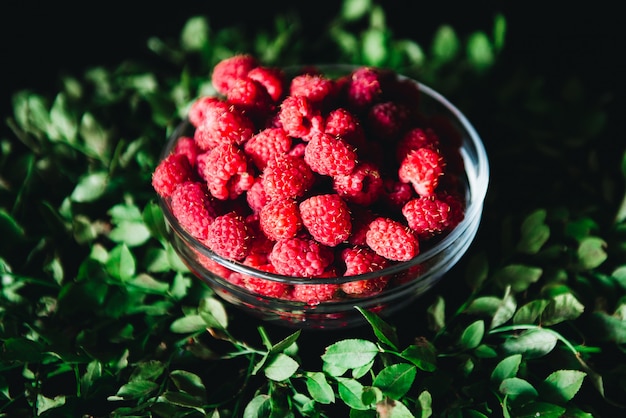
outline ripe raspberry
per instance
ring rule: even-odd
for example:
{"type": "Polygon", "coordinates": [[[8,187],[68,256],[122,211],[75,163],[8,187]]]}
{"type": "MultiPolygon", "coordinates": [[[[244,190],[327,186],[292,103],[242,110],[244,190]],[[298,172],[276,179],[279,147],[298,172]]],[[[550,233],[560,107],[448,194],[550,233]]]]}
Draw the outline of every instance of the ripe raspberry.
{"type": "Polygon", "coordinates": [[[171,195],[171,199],[170,204],[172,213],[183,228],[195,238],[202,241],[206,239],[208,226],[212,223],[216,215],[215,209],[212,205],[205,184],[197,181],[188,181],[177,185],[171,195]]]}
{"type": "Polygon", "coordinates": [[[207,236],[204,242],[206,246],[218,255],[224,258],[232,260],[243,260],[249,252],[250,248],[250,237],[247,224],[243,218],[234,212],[230,212],[223,215],[217,216],[207,229],[207,236]]]}
{"type": "Polygon", "coordinates": [[[258,82],[263,85],[274,102],[278,102],[282,97],[284,92],[285,76],[281,69],[262,66],[259,66],[252,69],[247,73],[247,77],[258,82]]]}
{"type": "Polygon", "coordinates": [[[426,240],[440,234],[448,228],[451,221],[454,216],[449,205],[445,202],[436,198],[434,195],[411,199],[402,209],[402,213],[406,219],[410,228],[417,234],[420,239],[426,240]]]}
{"type": "Polygon", "coordinates": [[[313,104],[310,100],[302,96],[288,96],[280,103],[280,108],[278,113],[278,117],[282,127],[289,136],[307,141],[312,134],[323,130],[323,117],[320,112],[313,104]]]}
{"type": "Polygon", "coordinates": [[[153,173],[151,182],[154,189],[161,197],[169,197],[177,185],[184,182],[194,180],[194,171],[188,159],[185,155],[181,154],[172,153],[158,163],[153,173]]]}
{"type": "Polygon", "coordinates": [[[248,54],[238,54],[222,60],[214,66],[211,78],[212,83],[217,92],[226,95],[232,84],[235,80],[246,77],[250,70],[260,65],[256,58],[248,54]]]}
{"type": "Polygon", "coordinates": [[[289,95],[291,96],[302,96],[307,98],[310,102],[319,106],[325,101],[331,100],[336,92],[335,81],[321,74],[304,73],[304,74],[297,75],[291,79],[289,95]]]}
{"type": "Polygon", "coordinates": [[[323,274],[326,269],[333,261],[333,255],[329,248],[309,237],[303,236],[299,236],[293,238],[277,241],[274,245],[269,257],[271,263],[279,274],[297,277],[314,277],[323,274]]]}
{"type": "Polygon", "coordinates": [[[438,152],[429,148],[420,148],[410,152],[403,160],[398,170],[398,176],[400,181],[411,184],[417,193],[421,196],[428,196],[433,194],[438,185],[439,179],[444,172],[444,160],[438,152]]]}
{"type": "Polygon", "coordinates": [[[324,194],[310,197],[299,204],[300,215],[304,226],[315,240],[329,247],[333,247],[346,240],[350,236],[351,230],[351,216],[347,205],[343,199],[337,194],[324,194]]]}
{"type": "Polygon", "coordinates": [[[258,214],[261,209],[269,200],[264,190],[263,186],[262,177],[255,177],[254,182],[250,188],[246,193],[246,200],[248,205],[253,212],[258,214]]]}
{"type": "Polygon", "coordinates": [[[288,153],[293,156],[304,158],[305,151],[307,143],[303,142],[299,142],[297,143],[292,145],[292,146],[288,153]]]}
{"type": "Polygon", "coordinates": [[[204,117],[203,121],[196,129],[194,133],[194,138],[199,148],[203,150],[210,150],[221,144],[225,143],[242,144],[254,135],[255,131],[255,127],[253,121],[240,110],[234,106],[223,101],[215,101],[205,106],[204,113],[204,117]]]}
{"type": "Polygon", "coordinates": [[[188,111],[188,119],[193,126],[197,127],[202,124],[205,118],[206,109],[212,106],[216,102],[220,102],[221,100],[214,96],[201,96],[193,101],[188,111]]]}
{"type": "Polygon", "coordinates": [[[333,178],[333,189],[343,198],[348,202],[368,206],[377,201],[383,192],[383,180],[380,172],[374,164],[368,162],[364,162],[357,165],[351,173],[347,175],[335,175],[333,178]]]}
{"type": "Polygon", "coordinates": [[[181,136],[177,141],[172,150],[172,153],[185,155],[189,161],[192,167],[195,167],[198,154],[202,153],[195,141],[192,137],[185,136],[181,136]]]}
{"type": "Polygon", "coordinates": [[[330,283],[326,283],[322,284],[295,284],[291,293],[291,299],[296,301],[303,302],[310,306],[315,306],[322,302],[332,300],[336,295],[340,287],[338,284],[330,283]]]}
{"type": "Polygon", "coordinates": [[[339,138],[345,141],[358,149],[359,148],[364,146],[366,141],[365,133],[359,119],[355,115],[344,108],[339,107],[330,111],[325,120],[324,127],[326,133],[334,137],[339,138]]]}
{"type": "Polygon", "coordinates": [[[439,148],[439,138],[432,129],[428,128],[427,129],[417,127],[411,129],[405,133],[399,141],[396,147],[396,158],[398,162],[402,162],[409,152],[424,147],[436,150],[439,148]]]}
{"type": "Polygon", "coordinates": [[[350,237],[348,239],[348,243],[357,246],[366,246],[366,234],[370,223],[378,216],[372,210],[367,207],[356,205],[350,205],[352,229],[350,237]]]}
{"type": "MultiPolygon", "coordinates": [[[[389,265],[389,260],[377,254],[372,250],[366,247],[350,247],[345,249],[341,253],[341,258],[345,266],[344,276],[352,276],[377,271],[383,269],[389,265]]],[[[364,280],[342,283],[341,288],[343,292],[349,295],[370,296],[379,293],[387,286],[388,279],[385,275],[380,277],[364,280]]]]}
{"type": "Polygon", "coordinates": [[[243,78],[234,80],[227,92],[226,98],[227,102],[236,106],[247,114],[251,119],[261,121],[274,109],[274,103],[270,95],[262,84],[250,78],[243,78]]]}
{"type": "MultiPolygon", "coordinates": [[[[403,104],[410,109],[418,109],[421,99],[421,91],[418,84],[413,80],[402,77],[397,78],[391,78],[385,83],[384,90],[386,100],[388,100],[403,104]]],[[[418,117],[417,112],[413,112],[415,117],[418,117]]]]}
{"type": "Polygon", "coordinates": [[[315,181],[315,177],[313,172],[303,158],[297,157],[286,154],[269,161],[262,175],[263,181],[263,185],[266,195],[272,200],[277,199],[296,198],[301,196],[312,187],[315,181]]]}
{"type": "Polygon", "coordinates": [[[388,177],[383,180],[384,190],[382,197],[382,199],[389,208],[393,210],[399,210],[410,200],[416,196],[416,193],[411,184],[402,182],[390,177],[388,177]]]}
{"type": "Polygon", "coordinates": [[[257,133],[244,144],[244,150],[254,163],[259,170],[263,170],[269,160],[274,159],[279,155],[285,154],[291,149],[292,143],[291,139],[282,128],[266,128],[257,133]]]}
{"type": "Polygon", "coordinates": [[[339,175],[349,175],[357,164],[357,154],[353,147],[346,142],[332,137],[331,135],[324,133],[319,133],[312,136],[306,146],[305,150],[304,159],[310,167],[312,171],[322,175],[334,176],[339,175]]]}
{"type": "Polygon", "coordinates": [[[302,225],[302,220],[299,211],[297,202],[292,199],[279,199],[268,203],[260,210],[259,217],[260,228],[267,237],[275,241],[283,239],[295,237],[302,225]]]}
{"type": "MultiPolygon", "coordinates": [[[[246,275],[242,275],[243,285],[245,288],[256,294],[273,298],[285,298],[291,292],[291,286],[285,283],[254,276],[246,275]]],[[[250,266],[262,271],[269,273],[276,273],[275,268],[270,264],[264,264],[260,265],[252,265],[250,266]]],[[[244,259],[244,264],[248,264],[245,261],[244,259]]]]}
{"type": "Polygon", "coordinates": [[[352,107],[358,111],[366,108],[379,101],[382,95],[381,76],[380,72],[376,69],[371,67],[361,67],[352,72],[346,87],[347,101],[352,107]]]}
{"type": "Polygon", "coordinates": [[[231,143],[225,143],[212,149],[208,154],[203,164],[203,177],[206,179],[209,191],[215,197],[222,200],[233,199],[252,187],[255,179],[253,171],[243,150],[231,143]]]}
{"type": "Polygon", "coordinates": [[[367,123],[371,133],[381,140],[387,143],[392,142],[396,142],[399,138],[406,130],[410,121],[409,117],[410,113],[404,105],[394,102],[387,101],[372,105],[367,114],[367,123]]]}
{"type": "Polygon", "coordinates": [[[366,234],[366,241],[368,246],[378,254],[390,260],[399,261],[407,261],[419,254],[419,242],[417,238],[409,228],[398,221],[385,217],[378,217],[369,224],[369,228],[366,234]]]}

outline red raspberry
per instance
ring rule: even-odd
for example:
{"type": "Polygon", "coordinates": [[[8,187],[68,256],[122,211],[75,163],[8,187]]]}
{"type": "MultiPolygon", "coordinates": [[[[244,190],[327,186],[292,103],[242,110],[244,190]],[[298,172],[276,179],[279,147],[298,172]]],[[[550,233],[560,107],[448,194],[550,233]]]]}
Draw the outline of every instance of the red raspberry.
{"type": "Polygon", "coordinates": [[[251,119],[247,116],[239,109],[234,106],[223,101],[215,101],[206,105],[203,122],[196,129],[194,133],[194,138],[199,148],[203,150],[210,150],[221,144],[226,143],[242,144],[254,135],[255,131],[255,126],[251,119]]]}
{"type": "MultiPolygon", "coordinates": [[[[377,254],[372,250],[366,247],[350,247],[345,249],[341,253],[341,258],[345,266],[344,276],[352,276],[377,271],[383,269],[389,265],[389,260],[377,254]]],[[[349,295],[370,296],[379,293],[387,286],[388,279],[385,275],[380,277],[364,280],[342,283],[341,288],[343,292],[349,295]]]]}
{"type": "Polygon", "coordinates": [[[212,223],[216,215],[215,209],[212,205],[205,184],[194,181],[189,181],[177,185],[171,195],[171,200],[170,204],[172,213],[183,228],[195,238],[202,241],[206,239],[208,226],[212,223]]]}
{"type": "Polygon", "coordinates": [[[343,140],[357,148],[357,149],[365,145],[365,133],[359,119],[355,115],[344,108],[340,107],[330,111],[326,118],[324,123],[325,133],[343,140]]]}
{"type": "Polygon", "coordinates": [[[225,143],[214,148],[209,152],[203,165],[203,177],[206,179],[209,191],[215,197],[222,200],[233,199],[240,195],[254,184],[255,178],[247,157],[243,151],[235,145],[230,143],[225,143]]]}
{"type": "Polygon", "coordinates": [[[352,228],[351,234],[348,239],[348,243],[357,246],[366,246],[366,234],[370,224],[377,216],[372,210],[367,207],[355,205],[350,207],[352,228]]]}
{"type": "Polygon", "coordinates": [[[315,277],[323,274],[326,269],[333,261],[333,255],[329,248],[309,237],[303,236],[299,236],[293,238],[277,241],[274,245],[269,257],[271,263],[279,274],[297,277],[315,277]]]}
{"type": "Polygon", "coordinates": [[[304,159],[313,171],[319,174],[331,176],[342,175],[346,175],[352,172],[357,162],[357,154],[353,147],[346,142],[332,137],[331,135],[324,133],[318,133],[312,136],[306,146],[305,150],[304,159]]]}
{"type": "Polygon", "coordinates": [[[269,202],[262,208],[259,214],[259,221],[261,230],[272,240],[278,240],[295,237],[302,225],[302,220],[299,211],[297,202],[292,199],[281,199],[269,202]]]}
{"type": "Polygon", "coordinates": [[[252,69],[248,72],[247,77],[258,82],[263,85],[274,102],[278,102],[282,98],[284,91],[285,77],[283,72],[281,69],[262,66],[259,66],[252,69]]]}
{"type": "Polygon", "coordinates": [[[187,157],[183,154],[172,153],[158,163],[153,173],[151,182],[154,189],[161,197],[169,197],[177,185],[184,182],[194,180],[194,171],[187,157]]]}
{"type": "Polygon", "coordinates": [[[222,60],[214,66],[211,78],[212,83],[217,92],[226,95],[232,84],[235,80],[246,77],[251,70],[260,65],[256,58],[248,54],[238,54],[222,60]]]}
{"type": "Polygon", "coordinates": [[[207,108],[211,107],[215,102],[221,102],[221,100],[214,96],[201,96],[192,102],[189,109],[188,114],[188,119],[193,126],[197,127],[202,124],[205,118],[207,108]]]}
{"type": "Polygon", "coordinates": [[[244,144],[244,150],[254,163],[259,170],[263,170],[269,160],[274,159],[279,155],[287,154],[291,148],[292,144],[292,140],[282,128],[266,128],[257,133],[244,144]]]}
{"type": "Polygon", "coordinates": [[[242,217],[234,212],[230,212],[223,215],[217,216],[207,229],[207,237],[204,242],[206,246],[218,255],[224,258],[232,260],[241,260],[245,258],[249,252],[250,248],[250,237],[247,223],[242,217]]]}
{"type": "Polygon", "coordinates": [[[398,162],[402,162],[409,152],[424,147],[436,150],[439,148],[439,138],[432,129],[428,128],[427,129],[417,127],[411,129],[404,134],[396,146],[396,157],[398,162]]]}
{"type": "Polygon", "coordinates": [[[315,181],[315,177],[313,172],[303,158],[298,157],[286,154],[269,161],[262,175],[263,181],[263,186],[267,196],[272,200],[277,199],[296,198],[301,196],[312,187],[315,181]]]}
{"type": "Polygon", "coordinates": [[[336,295],[340,287],[338,284],[330,283],[326,283],[322,284],[294,284],[290,298],[296,301],[303,302],[310,306],[315,306],[322,302],[332,300],[336,295]]]}
{"type": "Polygon", "coordinates": [[[426,119],[426,124],[436,132],[437,132],[441,142],[453,147],[458,148],[462,146],[463,138],[461,132],[453,124],[449,117],[439,114],[435,114],[426,119]]]}
{"type": "Polygon", "coordinates": [[[366,108],[379,101],[382,95],[381,76],[380,72],[376,69],[371,67],[361,67],[352,72],[346,87],[347,101],[351,106],[357,110],[366,108]]]}
{"type": "Polygon", "coordinates": [[[248,205],[253,212],[258,214],[262,207],[266,205],[269,200],[264,190],[263,186],[262,177],[256,177],[254,182],[250,188],[246,193],[246,200],[248,205]]]}
{"type": "Polygon", "coordinates": [[[371,133],[381,140],[387,143],[392,142],[396,142],[399,138],[406,130],[410,121],[409,117],[410,113],[404,105],[394,102],[388,101],[374,104],[369,110],[367,116],[367,122],[370,129],[371,133]]]}
{"type": "MultiPolygon", "coordinates": [[[[285,283],[267,279],[260,277],[256,277],[248,275],[242,275],[243,282],[243,286],[247,289],[256,294],[273,298],[285,298],[290,292],[291,286],[285,283]]],[[[247,258],[243,263],[262,271],[269,273],[276,273],[275,269],[271,264],[251,265],[246,262],[247,258]]]]}
{"type": "Polygon", "coordinates": [[[407,221],[409,226],[417,235],[421,239],[426,240],[440,234],[447,229],[450,221],[447,216],[453,216],[447,203],[438,199],[434,195],[414,198],[406,204],[402,209],[402,213],[407,221]]]}
{"type": "MultiPolygon", "coordinates": [[[[417,110],[421,100],[421,91],[418,84],[413,80],[402,77],[391,78],[390,76],[384,87],[384,91],[386,99],[392,101],[404,104],[409,108],[417,110]]],[[[416,112],[413,112],[415,117],[417,117],[416,112]]]]}
{"type": "Polygon", "coordinates": [[[351,216],[347,205],[343,199],[337,194],[324,194],[310,197],[299,204],[300,214],[303,224],[313,238],[326,246],[333,247],[349,238],[351,231],[351,216]]]}
{"type": "Polygon", "coordinates": [[[307,141],[312,134],[323,130],[323,117],[310,100],[302,96],[287,96],[281,103],[278,115],[279,120],[283,128],[289,136],[307,141]]]}
{"type": "Polygon", "coordinates": [[[291,79],[289,95],[291,96],[302,96],[307,98],[312,103],[320,105],[325,101],[331,99],[336,92],[336,89],[334,81],[321,74],[304,73],[304,74],[297,75],[291,79]]]}
{"type": "Polygon", "coordinates": [[[439,179],[444,172],[444,160],[438,152],[429,148],[420,148],[410,152],[404,159],[400,165],[398,172],[399,180],[405,183],[410,183],[420,196],[428,196],[433,194],[438,185],[439,179]]]}
{"type": "Polygon", "coordinates": [[[378,254],[390,260],[397,261],[408,261],[419,254],[419,242],[417,238],[409,228],[398,221],[385,217],[379,217],[370,222],[366,237],[367,245],[378,254]]]}
{"type": "Polygon", "coordinates": [[[250,78],[242,78],[234,81],[231,85],[227,92],[226,98],[227,102],[236,106],[241,109],[250,117],[254,120],[261,120],[267,116],[274,108],[274,102],[264,86],[260,83],[250,78]]]}
{"type": "Polygon", "coordinates": [[[367,206],[372,204],[377,201],[382,194],[384,188],[381,174],[377,167],[371,163],[365,162],[357,165],[351,173],[347,175],[335,175],[333,178],[333,189],[343,198],[349,202],[367,206]]]}
{"type": "Polygon", "coordinates": [[[304,157],[306,146],[307,143],[303,142],[298,142],[292,146],[288,153],[290,155],[302,158],[304,157]]]}
{"type": "Polygon", "coordinates": [[[189,161],[192,167],[195,167],[198,154],[202,153],[201,152],[193,138],[186,136],[181,136],[177,141],[172,150],[172,153],[185,155],[189,161]]]}
{"type": "Polygon", "coordinates": [[[388,177],[383,180],[384,190],[382,197],[382,199],[389,208],[393,210],[399,210],[410,200],[416,196],[416,193],[411,184],[402,182],[390,177],[388,177]]]}

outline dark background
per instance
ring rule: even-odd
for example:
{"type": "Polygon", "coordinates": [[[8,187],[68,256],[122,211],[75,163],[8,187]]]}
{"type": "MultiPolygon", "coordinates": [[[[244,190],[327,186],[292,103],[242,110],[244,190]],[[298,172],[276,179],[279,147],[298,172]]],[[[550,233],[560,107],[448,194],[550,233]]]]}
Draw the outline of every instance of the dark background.
{"type": "MultiPolygon", "coordinates": [[[[97,2],[13,0],[2,0],[0,8],[0,60],[2,71],[0,78],[0,94],[2,115],[10,111],[10,93],[26,87],[38,91],[56,91],[56,84],[61,72],[80,75],[85,68],[95,65],[114,65],[125,59],[147,57],[150,53],[145,43],[150,36],[169,38],[177,37],[186,20],[192,15],[203,14],[208,16],[211,26],[216,29],[241,23],[250,28],[262,25],[272,25],[275,13],[296,8],[306,16],[306,29],[312,33],[322,30],[328,18],[337,14],[342,1],[319,0],[312,2],[283,1],[255,2],[180,0],[173,2],[119,1],[97,2]]],[[[522,66],[557,77],[563,74],[580,74],[600,87],[623,91],[624,21],[616,6],[607,1],[585,2],[585,6],[549,7],[552,2],[531,0],[522,2],[483,1],[469,2],[379,2],[385,6],[388,24],[398,37],[409,37],[424,46],[428,44],[436,28],[443,23],[449,23],[462,34],[474,30],[490,30],[494,14],[501,11],[508,20],[508,34],[504,59],[513,67],[522,66]]]]}

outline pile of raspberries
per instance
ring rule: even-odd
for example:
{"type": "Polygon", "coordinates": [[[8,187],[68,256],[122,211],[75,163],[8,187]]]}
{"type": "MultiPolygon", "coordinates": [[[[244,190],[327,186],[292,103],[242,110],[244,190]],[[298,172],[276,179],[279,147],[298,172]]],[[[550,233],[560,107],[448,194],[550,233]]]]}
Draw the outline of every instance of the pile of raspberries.
{"type": "MultiPolygon", "coordinates": [[[[363,66],[333,78],[315,67],[305,67],[290,76],[278,68],[263,65],[253,55],[241,54],[219,61],[210,77],[217,94],[199,97],[189,106],[188,119],[194,133],[180,136],[169,153],[154,169],[152,188],[165,200],[178,222],[192,236],[219,256],[265,272],[304,278],[352,276],[375,271],[412,258],[444,236],[464,218],[465,203],[464,165],[460,152],[462,137],[448,119],[440,115],[425,115],[419,111],[421,93],[418,84],[391,71],[363,66]]],[[[234,272],[203,256],[201,263],[214,273],[259,295],[316,304],[324,301],[375,295],[388,286],[390,279],[384,275],[372,280],[357,280],[346,283],[302,284],[292,285],[234,272]]]]}

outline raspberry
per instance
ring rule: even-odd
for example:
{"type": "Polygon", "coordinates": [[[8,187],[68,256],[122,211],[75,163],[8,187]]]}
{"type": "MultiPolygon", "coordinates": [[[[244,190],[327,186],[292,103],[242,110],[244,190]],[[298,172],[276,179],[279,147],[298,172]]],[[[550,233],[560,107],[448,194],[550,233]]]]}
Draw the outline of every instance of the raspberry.
{"type": "Polygon", "coordinates": [[[246,113],[254,120],[261,120],[273,110],[274,106],[274,102],[264,86],[260,83],[250,78],[242,78],[234,81],[229,88],[226,96],[227,102],[236,106],[241,109],[246,113]]]}
{"type": "MultiPolygon", "coordinates": [[[[366,247],[351,247],[344,249],[341,253],[341,258],[346,268],[343,276],[352,276],[380,270],[388,266],[389,260],[377,254],[372,250],[366,247]]],[[[388,278],[384,276],[365,280],[342,283],[341,288],[343,292],[350,295],[369,296],[379,293],[387,286],[388,278]]]]}
{"type": "Polygon", "coordinates": [[[307,141],[313,133],[322,131],[323,117],[310,100],[302,96],[287,96],[280,105],[280,109],[278,113],[278,117],[282,127],[289,136],[307,141]]]}
{"type": "Polygon", "coordinates": [[[177,185],[184,182],[189,181],[194,179],[194,171],[187,157],[183,154],[172,153],[158,163],[153,173],[151,182],[154,189],[161,197],[169,197],[177,185]]]}
{"type": "Polygon", "coordinates": [[[258,67],[259,63],[256,58],[248,54],[238,54],[222,60],[214,66],[211,78],[212,83],[217,92],[226,95],[231,86],[235,80],[246,77],[246,76],[252,69],[258,67]]]}
{"type": "Polygon", "coordinates": [[[211,203],[205,184],[194,181],[188,181],[177,185],[171,195],[170,206],[173,214],[184,229],[197,239],[202,240],[206,240],[207,229],[216,216],[215,210],[211,203]]]}
{"type": "Polygon", "coordinates": [[[217,216],[207,229],[207,236],[204,242],[206,246],[218,255],[224,258],[232,260],[242,260],[248,253],[250,249],[250,237],[247,224],[242,217],[234,212],[230,212],[223,215],[217,216]]]}
{"type": "Polygon", "coordinates": [[[292,300],[303,302],[310,306],[314,306],[324,301],[332,300],[336,295],[340,288],[339,284],[329,283],[323,284],[294,284],[291,296],[292,300]]]}
{"type": "Polygon", "coordinates": [[[350,105],[357,110],[363,109],[379,101],[382,95],[381,80],[381,75],[377,69],[370,67],[361,67],[353,71],[346,87],[347,101],[350,105]]]}
{"type": "Polygon", "coordinates": [[[369,227],[369,223],[378,216],[370,209],[362,206],[354,205],[350,207],[352,228],[351,234],[348,239],[348,243],[357,246],[366,246],[366,234],[369,227]]]}
{"type": "Polygon", "coordinates": [[[203,176],[206,180],[210,193],[215,197],[222,200],[233,199],[238,196],[251,187],[255,179],[251,168],[248,163],[248,159],[243,150],[231,143],[226,143],[213,148],[206,156],[206,160],[203,164],[203,176]]]}
{"type": "MultiPolygon", "coordinates": [[[[244,287],[254,293],[265,296],[275,298],[285,298],[289,293],[291,289],[291,286],[285,283],[258,277],[247,275],[242,275],[243,285],[244,287]]],[[[270,273],[276,273],[275,268],[270,264],[263,264],[259,265],[249,265],[258,270],[270,273]]],[[[244,264],[247,264],[244,259],[244,264]]]]}
{"type": "Polygon", "coordinates": [[[299,211],[297,202],[292,199],[281,199],[269,202],[262,208],[259,214],[259,221],[261,230],[271,239],[276,241],[282,239],[291,238],[295,236],[302,225],[302,220],[299,211]]]}
{"type": "Polygon", "coordinates": [[[326,246],[333,247],[346,240],[350,236],[351,230],[351,216],[347,205],[343,199],[337,194],[324,194],[310,197],[299,204],[300,214],[303,224],[313,238],[326,246]]]}
{"type": "Polygon", "coordinates": [[[432,129],[428,128],[425,129],[417,127],[411,129],[404,134],[398,143],[396,149],[396,157],[398,162],[402,161],[410,151],[425,147],[435,150],[439,149],[439,138],[432,129]]]}
{"type": "Polygon", "coordinates": [[[343,140],[357,148],[361,147],[365,145],[365,134],[359,119],[355,115],[344,108],[340,107],[330,111],[326,117],[324,125],[325,133],[343,140]]]}
{"type": "Polygon", "coordinates": [[[278,241],[275,243],[269,256],[269,260],[279,274],[297,277],[314,277],[323,274],[326,269],[333,261],[333,255],[329,248],[309,237],[304,236],[302,237],[296,237],[278,241]]]}
{"type": "Polygon", "coordinates": [[[207,108],[211,107],[213,103],[222,101],[220,99],[214,96],[202,96],[193,101],[189,108],[188,115],[188,119],[193,126],[197,127],[202,124],[205,118],[207,108]]]}
{"type": "Polygon", "coordinates": [[[196,165],[198,154],[202,152],[198,147],[195,141],[192,137],[185,136],[181,136],[177,141],[173,148],[172,153],[185,155],[189,161],[192,167],[196,165]]]}
{"type": "Polygon", "coordinates": [[[355,150],[348,143],[332,137],[331,135],[323,133],[318,133],[311,138],[307,144],[305,150],[304,159],[313,171],[319,174],[332,176],[339,175],[346,175],[352,172],[357,162],[357,155],[355,150]]]}
{"type": "Polygon", "coordinates": [[[394,102],[388,101],[374,104],[369,110],[367,116],[367,123],[373,135],[386,142],[394,142],[398,140],[401,134],[405,132],[409,122],[409,112],[404,105],[394,102]]]}
{"type": "Polygon", "coordinates": [[[263,186],[267,196],[271,199],[297,198],[301,196],[312,187],[315,181],[314,173],[302,158],[290,155],[283,155],[269,161],[262,175],[263,181],[263,186]]]}
{"type": "Polygon", "coordinates": [[[383,180],[384,190],[382,198],[387,206],[393,210],[399,210],[410,200],[416,196],[415,190],[413,188],[410,183],[404,183],[393,178],[388,177],[383,180]]]}
{"type": "Polygon", "coordinates": [[[290,155],[302,158],[304,157],[306,147],[306,143],[304,142],[299,142],[295,144],[294,144],[291,149],[290,148],[289,155],[290,155]]]}
{"type": "Polygon", "coordinates": [[[244,144],[244,150],[258,168],[262,171],[269,160],[274,159],[279,155],[285,154],[291,149],[292,143],[291,139],[282,128],[266,128],[257,133],[244,144]]]}
{"type": "Polygon", "coordinates": [[[417,234],[420,239],[429,239],[440,234],[447,229],[451,221],[454,216],[449,205],[445,202],[436,198],[434,195],[411,199],[402,209],[402,213],[406,219],[410,228],[417,234]]]}
{"type": "Polygon", "coordinates": [[[429,148],[420,148],[410,152],[404,159],[400,165],[398,172],[398,176],[400,181],[411,184],[417,193],[421,196],[428,196],[433,194],[438,185],[439,179],[444,172],[444,160],[438,152],[429,148]]]}
{"type": "Polygon", "coordinates": [[[369,247],[381,256],[393,261],[407,261],[419,254],[419,241],[412,231],[406,226],[398,221],[385,217],[379,217],[370,222],[366,237],[366,242],[369,247]]]}
{"type": "Polygon", "coordinates": [[[335,175],[333,178],[333,189],[343,198],[351,203],[367,206],[376,202],[383,192],[383,180],[377,167],[371,163],[365,162],[357,165],[353,171],[347,175],[335,175]]]}
{"type": "Polygon", "coordinates": [[[307,98],[311,103],[320,104],[326,100],[332,98],[336,91],[334,81],[320,74],[305,73],[293,77],[291,81],[289,94],[292,96],[302,96],[307,98]]]}
{"type": "Polygon", "coordinates": [[[254,213],[258,213],[261,209],[269,201],[263,187],[263,183],[261,177],[256,177],[252,186],[246,191],[246,200],[248,205],[253,212],[254,213]]]}
{"type": "Polygon", "coordinates": [[[254,135],[255,127],[251,119],[234,106],[223,101],[215,101],[206,105],[204,113],[204,118],[201,124],[197,126],[194,134],[194,138],[199,148],[203,150],[210,150],[221,144],[226,143],[242,144],[254,135]]]}
{"type": "Polygon", "coordinates": [[[272,68],[263,66],[259,66],[252,69],[247,73],[247,77],[258,82],[263,85],[274,102],[277,102],[283,97],[285,78],[283,71],[277,68],[272,68]]]}

